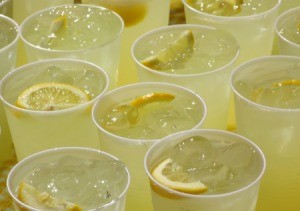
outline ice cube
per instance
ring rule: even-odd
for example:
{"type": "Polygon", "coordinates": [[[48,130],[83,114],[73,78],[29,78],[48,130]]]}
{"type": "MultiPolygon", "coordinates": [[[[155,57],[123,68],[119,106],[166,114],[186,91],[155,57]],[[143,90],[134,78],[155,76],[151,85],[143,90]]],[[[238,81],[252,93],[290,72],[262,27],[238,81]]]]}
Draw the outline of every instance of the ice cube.
{"type": "Polygon", "coordinates": [[[213,148],[211,143],[207,138],[200,136],[194,136],[184,140],[175,146],[172,151],[170,156],[173,161],[173,162],[177,162],[179,165],[183,166],[183,168],[187,170],[198,169],[204,169],[213,166],[214,162],[214,153],[213,148]]]}
{"type": "Polygon", "coordinates": [[[109,111],[101,120],[101,125],[105,128],[109,130],[117,131],[126,129],[130,127],[131,125],[136,123],[138,119],[138,110],[136,107],[128,105],[123,105],[116,107],[109,111]]]}
{"type": "Polygon", "coordinates": [[[34,79],[36,81],[40,81],[49,82],[53,81],[63,83],[67,83],[71,84],[73,83],[73,79],[67,72],[67,71],[62,70],[60,67],[56,66],[50,66],[39,73],[34,79]]]}
{"type": "Polygon", "coordinates": [[[81,204],[87,204],[91,209],[99,207],[112,201],[116,199],[121,193],[127,183],[127,179],[125,167],[124,163],[117,161],[97,161],[95,160],[88,173],[88,178],[86,182],[82,184],[82,188],[84,191],[81,196],[79,200],[81,204]]]}
{"type": "Polygon", "coordinates": [[[250,165],[253,158],[253,154],[254,152],[252,148],[248,145],[243,143],[235,143],[228,146],[223,147],[216,153],[215,158],[217,163],[225,165],[229,167],[233,170],[240,170],[240,169],[248,167],[250,165]]]}

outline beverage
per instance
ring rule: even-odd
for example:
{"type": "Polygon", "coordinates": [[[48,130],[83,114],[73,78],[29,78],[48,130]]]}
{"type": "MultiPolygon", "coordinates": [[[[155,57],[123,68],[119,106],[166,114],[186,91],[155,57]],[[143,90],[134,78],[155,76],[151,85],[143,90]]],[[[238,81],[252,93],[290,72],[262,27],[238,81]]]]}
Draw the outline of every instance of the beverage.
{"type": "Polygon", "coordinates": [[[170,84],[151,82],[153,83],[139,83],[123,86],[109,92],[94,105],[92,113],[94,122],[98,129],[98,133],[101,149],[115,156],[124,161],[130,172],[133,183],[130,187],[128,192],[126,209],[131,210],[152,210],[149,184],[143,168],[143,158],[148,148],[155,142],[163,137],[175,132],[188,129],[201,127],[205,118],[206,110],[205,104],[199,96],[193,92],[182,87],[170,84]]]}
{"type": "Polygon", "coordinates": [[[266,172],[262,181],[258,201],[257,210],[296,210],[300,205],[299,199],[300,193],[299,175],[300,169],[297,163],[299,159],[300,118],[300,103],[299,99],[300,91],[299,84],[300,75],[299,68],[300,61],[298,57],[286,56],[273,56],[271,57],[265,57],[249,61],[236,69],[232,76],[231,85],[235,95],[235,105],[237,129],[238,133],[252,140],[262,149],[268,162],[266,172]]]}
{"type": "Polygon", "coordinates": [[[183,25],[176,25],[159,28],[151,31],[139,37],[134,43],[132,49],[132,56],[135,60],[138,71],[139,80],[145,82],[156,81],[172,83],[191,89],[200,95],[205,101],[208,107],[207,117],[203,127],[212,128],[226,129],[227,123],[229,105],[230,91],[229,80],[231,72],[234,68],[239,55],[239,47],[234,37],[226,31],[204,26],[188,24],[183,25]]]}
{"type": "Polygon", "coordinates": [[[135,64],[131,56],[131,47],[133,43],[138,37],[144,33],[157,27],[163,26],[167,26],[169,20],[170,0],[163,0],[165,1],[157,0],[112,0],[81,0],[85,4],[93,4],[103,6],[110,9],[115,11],[123,18],[125,26],[122,35],[121,51],[120,58],[119,71],[118,84],[119,86],[135,82],[139,82],[138,81],[135,64]]]}
{"type": "Polygon", "coordinates": [[[0,89],[0,93],[8,121],[18,160],[21,160],[29,155],[39,151],[54,147],[65,146],[84,146],[98,149],[99,145],[96,128],[94,126],[90,114],[93,103],[107,90],[108,84],[107,74],[100,68],[90,63],[77,60],[65,59],[56,59],[51,60],[45,60],[27,64],[18,68],[4,77],[0,89]]]}
{"type": "Polygon", "coordinates": [[[198,129],[180,132],[173,134],[153,144],[146,154],[144,163],[146,172],[149,177],[152,194],[152,201],[155,210],[163,210],[167,207],[173,210],[208,210],[206,211],[218,210],[222,211],[227,210],[255,210],[260,180],[264,173],[265,167],[265,159],[263,153],[257,146],[247,139],[239,135],[221,130],[207,129],[198,129]]]}
{"type": "Polygon", "coordinates": [[[280,15],[277,19],[275,27],[276,27],[276,32],[278,39],[278,50],[279,54],[282,54],[296,56],[300,56],[300,7],[298,7],[289,10],[280,15]]]}
{"type": "Polygon", "coordinates": [[[100,7],[80,4],[74,5],[68,5],[58,6],[46,9],[33,14],[24,21],[21,26],[21,36],[24,43],[27,54],[28,61],[33,61],[50,58],[75,58],[91,62],[103,68],[109,76],[112,89],[116,86],[117,75],[120,47],[120,39],[123,28],[123,21],[118,15],[110,10],[100,7]]]}
{"type": "MultiPolygon", "coordinates": [[[[17,46],[17,42],[19,38],[19,27],[17,23],[9,17],[0,14],[0,62],[1,66],[0,73],[0,80],[10,71],[14,68],[16,61],[17,46]]],[[[9,158],[13,155],[13,146],[10,132],[5,114],[3,105],[1,103],[0,108],[0,124],[1,128],[0,141],[0,163],[5,160],[9,158]]]]}
{"type": "Polygon", "coordinates": [[[13,4],[12,0],[0,0],[0,14],[6,15],[7,16],[11,18],[12,18],[12,2],[13,4]]]}
{"type": "Polygon", "coordinates": [[[65,147],[47,150],[37,153],[23,160],[12,169],[8,176],[7,184],[8,190],[14,201],[15,210],[96,210],[115,210],[119,211],[124,210],[126,193],[130,180],[129,173],[123,162],[112,156],[104,152],[87,148],[71,147],[65,147]]]}
{"type": "Polygon", "coordinates": [[[227,1],[228,0],[220,1],[186,0],[183,1],[185,9],[187,23],[192,23],[204,25],[226,30],[233,34],[237,40],[241,49],[241,53],[237,63],[240,64],[250,59],[271,54],[274,34],[274,25],[278,10],[282,0],[275,0],[265,1],[261,0],[227,1]]]}

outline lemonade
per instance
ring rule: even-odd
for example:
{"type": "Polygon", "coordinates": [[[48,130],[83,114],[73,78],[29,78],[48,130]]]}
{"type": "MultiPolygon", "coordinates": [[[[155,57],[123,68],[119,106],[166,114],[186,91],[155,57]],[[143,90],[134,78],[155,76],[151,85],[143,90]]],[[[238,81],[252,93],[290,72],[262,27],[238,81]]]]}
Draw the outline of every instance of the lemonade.
{"type": "Polygon", "coordinates": [[[278,52],[281,54],[289,55],[300,56],[300,7],[297,7],[292,9],[285,12],[277,18],[276,25],[276,31],[278,38],[278,52]]]}
{"type": "Polygon", "coordinates": [[[183,0],[187,23],[192,23],[210,26],[226,30],[233,34],[237,40],[241,50],[241,54],[237,64],[240,64],[250,59],[271,54],[274,34],[274,24],[281,1],[282,0],[271,0],[267,1],[261,0],[231,0],[233,1],[225,0],[220,0],[216,1],[210,0],[183,0]]]}
{"type": "Polygon", "coordinates": [[[86,148],[72,147],[59,148],[43,151],[25,159],[10,171],[7,182],[8,189],[14,200],[15,210],[23,210],[27,208],[31,210],[66,210],[70,211],[93,210],[97,210],[120,211],[124,210],[126,192],[128,188],[130,179],[128,171],[123,162],[106,153],[86,148]]]}
{"type": "Polygon", "coordinates": [[[155,210],[163,210],[167,207],[173,210],[217,210],[222,211],[226,210],[230,211],[237,210],[255,210],[255,208],[259,185],[259,181],[264,173],[265,165],[264,157],[260,149],[248,140],[235,134],[219,130],[204,130],[198,129],[176,133],[154,144],[148,151],[145,157],[145,168],[150,180],[152,192],[152,199],[155,210]]]}
{"type": "Polygon", "coordinates": [[[74,5],[64,5],[46,9],[33,14],[24,21],[21,26],[21,37],[24,42],[27,53],[28,61],[33,61],[50,58],[75,58],[91,62],[106,70],[109,76],[111,83],[111,88],[115,88],[118,75],[117,71],[119,58],[121,35],[123,28],[123,21],[117,14],[105,8],[88,5],[78,4],[74,5]]]}
{"type": "Polygon", "coordinates": [[[124,30],[122,34],[122,39],[120,61],[119,70],[118,85],[124,85],[129,83],[138,82],[135,64],[132,58],[130,53],[131,47],[133,43],[139,36],[148,31],[158,27],[168,25],[169,17],[170,0],[103,0],[81,0],[85,4],[91,4],[103,6],[115,11],[123,18],[125,26],[124,30]]]}
{"type": "Polygon", "coordinates": [[[137,65],[139,80],[148,82],[152,81],[156,81],[172,83],[183,86],[192,90],[199,94],[205,101],[208,107],[208,112],[204,127],[213,128],[226,129],[228,113],[230,91],[229,80],[231,71],[235,68],[235,63],[239,55],[239,47],[236,40],[232,35],[225,31],[209,27],[190,24],[176,25],[158,28],[147,33],[139,37],[132,46],[132,55],[137,65]]]}
{"type": "MultiPolygon", "coordinates": [[[[19,38],[19,28],[16,22],[9,18],[3,15],[0,15],[0,63],[1,67],[0,72],[0,80],[10,71],[15,67],[17,50],[17,42],[19,38]]],[[[0,103],[0,125],[1,129],[0,140],[0,163],[13,155],[13,146],[9,129],[3,105],[0,103]]]]}
{"type": "Polygon", "coordinates": [[[18,160],[22,159],[29,155],[41,150],[53,147],[66,146],[84,146],[98,149],[99,145],[96,128],[94,126],[90,114],[92,106],[96,99],[104,93],[109,85],[107,75],[102,69],[92,64],[77,60],[61,59],[55,60],[46,60],[29,64],[18,68],[4,78],[0,88],[1,98],[4,104],[18,160]]]}
{"type": "Polygon", "coordinates": [[[268,163],[265,175],[262,181],[258,201],[257,210],[296,210],[300,205],[299,199],[300,195],[300,188],[299,179],[300,169],[297,164],[299,159],[300,117],[300,61],[298,57],[276,56],[252,60],[239,67],[232,76],[232,85],[235,95],[235,106],[236,114],[237,132],[253,140],[264,152],[268,163]]]}
{"type": "Polygon", "coordinates": [[[130,187],[128,192],[126,209],[131,210],[152,210],[150,190],[146,176],[143,167],[143,159],[148,148],[155,142],[163,137],[175,132],[188,129],[201,127],[205,118],[206,112],[206,108],[204,103],[198,95],[191,91],[182,87],[170,84],[153,82],[151,83],[139,83],[123,86],[109,92],[94,105],[92,113],[93,119],[98,128],[98,132],[101,148],[102,149],[124,161],[130,172],[133,183],[130,187]]]}

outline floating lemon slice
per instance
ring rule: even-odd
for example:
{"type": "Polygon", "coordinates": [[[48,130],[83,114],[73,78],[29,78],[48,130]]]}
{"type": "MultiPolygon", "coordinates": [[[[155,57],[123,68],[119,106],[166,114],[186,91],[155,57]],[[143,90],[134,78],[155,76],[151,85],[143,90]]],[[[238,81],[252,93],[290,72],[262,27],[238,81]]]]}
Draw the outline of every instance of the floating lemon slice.
{"type": "Polygon", "coordinates": [[[180,34],[179,38],[170,44],[167,48],[163,49],[158,53],[147,58],[141,61],[142,64],[152,69],[159,70],[163,70],[170,69],[170,64],[171,64],[177,61],[183,61],[184,55],[188,54],[192,52],[193,52],[194,42],[194,38],[193,34],[191,30],[185,30],[180,34]]]}
{"type": "Polygon", "coordinates": [[[53,82],[49,83],[42,83],[34,85],[30,87],[21,93],[17,100],[16,104],[18,107],[31,110],[46,111],[60,110],[70,108],[89,101],[90,99],[86,93],[80,89],[74,86],[67,84],[53,82]]]}
{"type": "Polygon", "coordinates": [[[207,191],[207,187],[200,181],[195,181],[191,182],[187,173],[182,170],[181,172],[176,172],[172,171],[172,160],[169,158],[159,164],[152,172],[152,176],[160,183],[171,189],[182,192],[192,194],[198,194],[203,193],[207,191]]]}
{"type": "Polygon", "coordinates": [[[45,192],[40,192],[35,188],[30,185],[23,182],[19,185],[18,194],[18,199],[27,205],[38,209],[45,210],[50,209],[72,211],[81,211],[82,209],[77,205],[73,203],[65,201],[66,200],[59,199],[52,196],[49,193],[45,192]]]}
{"type": "Polygon", "coordinates": [[[151,93],[144,95],[140,97],[139,97],[131,102],[131,105],[135,107],[140,107],[147,104],[155,102],[159,102],[172,101],[175,97],[174,95],[167,93],[151,93]]]}

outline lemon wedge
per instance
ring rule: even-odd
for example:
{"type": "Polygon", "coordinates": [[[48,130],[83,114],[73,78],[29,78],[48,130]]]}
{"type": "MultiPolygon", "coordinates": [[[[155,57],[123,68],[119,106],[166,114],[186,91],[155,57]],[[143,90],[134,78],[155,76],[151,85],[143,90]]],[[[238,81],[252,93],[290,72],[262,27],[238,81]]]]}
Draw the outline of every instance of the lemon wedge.
{"type": "Polygon", "coordinates": [[[46,111],[50,111],[59,110],[70,108],[89,101],[90,97],[86,93],[80,89],[74,86],[67,84],[52,82],[47,83],[42,83],[34,85],[28,88],[20,94],[17,100],[16,104],[18,107],[30,110],[46,111]]]}
{"type": "Polygon", "coordinates": [[[18,199],[27,205],[30,206],[34,208],[45,210],[50,209],[62,210],[71,211],[81,211],[82,209],[77,205],[73,203],[65,201],[66,200],[56,198],[50,195],[49,193],[45,192],[41,192],[32,186],[26,183],[22,182],[19,186],[18,193],[18,199]]]}
{"type": "Polygon", "coordinates": [[[182,170],[183,171],[175,171],[177,172],[172,171],[172,160],[169,158],[167,158],[156,167],[152,172],[152,176],[160,183],[171,189],[182,192],[192,194],[198,194],[203,193],[207,191],[207,187],[200,181],[190,181],[188,174],[182,170]]]}
{"type": "Polygon", "coordinates": [[[231,5],[239,5],[243,4],[243,0],[224,0],[224,2],[226,2],[230,4],[231,5]]]}
{"type": "Polygon", "coordinates": [[[172,101],[175,97],[174,95],[167,93],[150,93],[148,94],[147,94],[137,98],[131,102],[131,105],[135,107],[140,107],[153,102],[159,102],[172,101]]]}
{"type": "Polygon", "coordinates": [[[185,30],[180,34],[179,38],[172,42],[168,47],[161,50],[161,51],[154,55],[152,55],[145,59],[141,61],[143,65],[152,69],[159,70],[163,70],[170,69],[170,64],[174,63],[177,61],[182,61],[186,54],[193,52],[194,43],[194,39],[193,32],[190,30],[185,30]]]}

